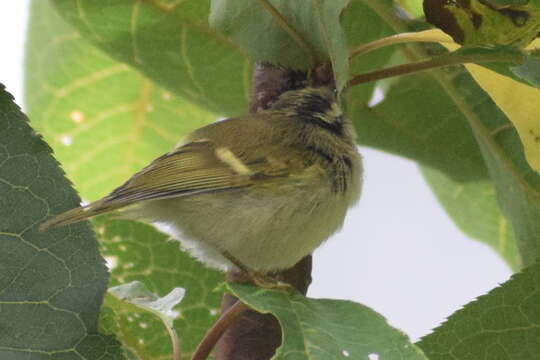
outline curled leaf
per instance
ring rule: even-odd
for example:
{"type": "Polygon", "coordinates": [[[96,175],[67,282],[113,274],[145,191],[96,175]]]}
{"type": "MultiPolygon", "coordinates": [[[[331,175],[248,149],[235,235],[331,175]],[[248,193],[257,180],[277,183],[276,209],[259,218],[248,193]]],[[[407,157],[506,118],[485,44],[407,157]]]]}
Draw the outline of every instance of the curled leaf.
{"type": "Polygon", "coordinates": [[[138,281],[133,281],[133,282],[109,288],[109,292],[113,294],[119,298],[132,304],[138,306],[159,316],[167,326],[172,326],[172,321],[177,317],[178,313],[173,311],[173,307],[180,303],[184,297],[185,291],[183,288],[177,287],[171,290],[168,294],[161,298],[149,291],[147,287],[142,283],[138,281]]]}
{"type": "Polygon", "coordinates": [[[173,320],[180,314],[172,309],[181,302],[185,294],[185,289],[178,287],[172,289],[168,294],[161,298],[152,292],[140,281],[133,281],[133,282],[113,287],[109,289],[109,293],[123,301],[156,315],[164,324],[170,337],[172,345],[175,360],[180,359],[180,342],[173,325],[173,320]]]}

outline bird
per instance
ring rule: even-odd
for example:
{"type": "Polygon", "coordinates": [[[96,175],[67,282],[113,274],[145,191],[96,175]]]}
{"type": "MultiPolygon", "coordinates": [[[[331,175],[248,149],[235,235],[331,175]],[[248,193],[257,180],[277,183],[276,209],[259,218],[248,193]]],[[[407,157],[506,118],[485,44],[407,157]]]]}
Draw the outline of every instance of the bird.
{"type": "Polygon", "coordinates": [[[305,87],[285,92],[265,110],[219,121],[196,130],[182,139],[173,150],[157,158],[102,199],[57,215],[42,224],[40,230],[45,231],[52,227],[70,224],[111,212],[122,218],[132,219],[154,224],[173,238],[180,241],[182,248],[209,267],[226,271],[236,269],[262,275],[291,268],[304,257],[310,254],[342,226],[347,210],[359,200],[362,184],[362,160],[356,144],[356,133],[352,123],[342,112],[336,91],[328,87],[305,87]]]}

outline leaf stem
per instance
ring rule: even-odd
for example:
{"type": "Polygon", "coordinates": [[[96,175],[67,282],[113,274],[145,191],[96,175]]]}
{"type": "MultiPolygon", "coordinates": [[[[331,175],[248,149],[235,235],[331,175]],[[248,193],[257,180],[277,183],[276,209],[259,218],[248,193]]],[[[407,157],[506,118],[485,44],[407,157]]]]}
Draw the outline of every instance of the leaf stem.
{"type": "Polygon", "coordinates": [[[307,55],[311,57],[313,65],[317,65],[318,61],[315,50],[309,45],[295,29],[291,26],[280,12],[267,0],[259,0],[260,4],[273,16],[278,23],[281,28],[305,51],[307,55]]]}
{"type": "Polygon", "coordinates": [[[173,348],[173,359],[176,360],[182,360],[181,347],[179,338],[171,323],[171,326],[166,326],[168,332],[171,339],[171,343],[173,348]]]}
{"type": "Polygon", "coordinates": [[[452,38],[439,30],[425,30],[427,31],[399,33],[384,38],[378,39],[368,43],[360,45],[352,50],[350,54],[349,59],[359,56],[384,47],[397,44],[401,44],[415,42],[453,42],[452,38]]]}
{"type": "Polygon", "coordinates": [[[251,309],[245,304],[239,300],[224,313],[220,317],[212,327],[207,332],[201,342],[198,346],[191,360],[203,360],[207,359],[210,353],[219,339],[226,330],[237,317],[246,310],[251,309]]]}
{"type": "Polygon", "coordinates": [[[452,52],[431,59],[399,65],[383,69],[354,76],[348,83],[348,87],[352,87],[359,84],[375,81],[387,78],[409,74],[431,69],[468,63],[497,62],[518,62],[522,60],[514,55],[504,54],[481,54],[469,55],[459,54],[452,52]]]}

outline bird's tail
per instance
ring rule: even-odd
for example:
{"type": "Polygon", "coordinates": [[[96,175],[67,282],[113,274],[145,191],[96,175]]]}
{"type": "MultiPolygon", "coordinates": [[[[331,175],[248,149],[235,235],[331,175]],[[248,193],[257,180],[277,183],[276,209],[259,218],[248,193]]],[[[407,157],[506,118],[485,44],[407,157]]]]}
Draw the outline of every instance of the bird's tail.
{"type": "Polygon", "coordinates": [[[110,212],[126,205],[128,205],[109,201],[105,198],[84,206],[72,209],[58,215],[48,220],[40,225],[39,230],[43,232],[52,227],[58,226],[62,226],[82,221],[98,215],[110,212]]]}

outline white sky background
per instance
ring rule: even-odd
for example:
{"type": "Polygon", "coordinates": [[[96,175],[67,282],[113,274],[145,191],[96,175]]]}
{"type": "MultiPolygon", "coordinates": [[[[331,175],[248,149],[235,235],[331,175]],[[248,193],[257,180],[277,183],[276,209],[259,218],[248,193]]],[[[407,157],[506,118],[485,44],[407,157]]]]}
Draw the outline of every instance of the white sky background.
{"type": "MultiPolygon", "coordinates": [[[[370,307],[384,315],[392,324],[405,332],[415,340],[428,333],[448,316],[468,302],[508,279],[511,271],[490,248],[467,238],[460,232],[439,205],[413,162],[376,151],[363,148],[365,173],[363,195],[359,205],[349,213],[343,230],[326,243],[315,253],[313,279],[309,296],[354,300],[370,307]]],[[[0,1],[0,43],[2,50],[0,60],[0,80],[15,97],[18,104],[22,106],[23,48],[29,0],[0,1]]]]}

